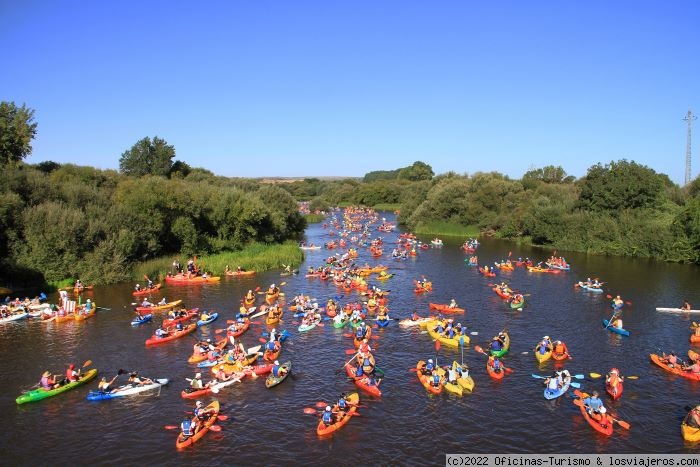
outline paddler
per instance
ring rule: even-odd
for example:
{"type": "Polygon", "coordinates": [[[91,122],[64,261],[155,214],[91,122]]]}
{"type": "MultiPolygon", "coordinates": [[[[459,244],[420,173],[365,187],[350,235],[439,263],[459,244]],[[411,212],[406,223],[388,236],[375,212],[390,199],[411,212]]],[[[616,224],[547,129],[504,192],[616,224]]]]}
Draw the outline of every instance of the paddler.
{"type": "Polygon", "coordinates": [[[554,343],[553,353],[559,355],[563,355],[565,352],[565,348],[563,342],[560,340],[556,340],[554,343]]]}
{"type": "Polygon", "coordinates": [[[501,340],[499,336],[494,336],[490,345],[490,349],[497,352],[502,350],[504,345],[503,341],[501,340]]]}
{"type": "Polygon", "coordinates": [[[49,371],[45,371],[42,376],[40,380],[39,386],[44,389],[47,390],[53,389],[59,387],[60,385],[52,375],[49,371]]]}
{"type": "Polygon", "coordinates": [[[678,359],[674,352],[670,352],[669,356],[664,356],[661,361],[666,364],[671,368],[675,368],[678,363],[678,359]]]}
{"type": "Polygon", "coordinates": [[[494,372],[498,373],[498,372],[502,371],[503,368],[500,360],[497,356],[491,355],[489,358],[489,362],[494,372]]]}
{"type": "Polygon", "coordinates": [[[458,384],[457,382],[458,376],[457,372],[454,368],[450,367],[446,367],[447,371],[447,378],[449,383],[452,384],[458,384]]]}
{"type": "Polygon", "coordinates": [[[422,369],[424,375],[428,375],[432,374],[434,370],[434,366],[433,361],[432,359],[429,359],[427,363],[427,364],[424,365],[423,370],[422,369]]]}
{"type": "Polygon", "coordinates": [[[437,387],[441,386],[442,382],[443,384],[443,380],[442,378],[437,371],[437,370],[433,369],[431,374],[432,376],[431,382],[430,382],[432,386],[437,387]]]}
{"type": "Polygon", "coordinates": [[[135,291],[137,292],[141,291],[141,287],[140,284],[137,283],[135,286],[135,291]]]}
{"type": "Polygon", "coordinates": [[[622,307],[624,303],[620,295],[617,295],[613,300],[612,304],[613,308],[618,309],[622,308],[622,307]]]}
{"type": "Polygon", "coordinates": [[[555,374],[557,375],[552,376],[544,380],[546,386],[549,391],[555,392],[559,390],[561,386],[560,385],[558,379],[559,374],[555,374]]]}
{"type": "Polygon", "coordinates": [[[457,308],[457,303],[455,299],[456,298],[452,298],[450,303],[448,307],[448,308],[452,309],[457,308]]]}
{"type": "Polygon", "coordinates": [[[681,368],[685,371],[689,372],[694,375],[700,375],[700,362],[696,361],[690,365],[685,365],[681,368]]]}
{"type": "Polygon", "coordinates": [[[686,420],[686,424],[694,428],[700,429],[700,405],[696,405],[689,413],[686,420]]]}
{"type": "Polygon", "coordinates": [[[330,406],[326,406],[325,410],[322,415],[322,420],[325,425],[328,426],[332,425],[334,422],[334,417],[330,406]]]}
{"type": "Polygon", "coordinates": [[[253,301],[255,299],[255,295],[253,294],[252,290],[248,290],[248,291],[245,297],[245,300],[249,302],[253,301]]]}
{"type": "Polygon", "coordinates": [[[606,377],[606,382],[612,389],[613,396],[617,396],[617,387],[618,383],[624,382],[624,378],[619,374],[619,370],[616,368],[612,368],[606,377]]]}
{"type": "Polygon", "coordinates": [[[138,376],[138,372],[132,372],[130,374],[127,382],[133,385],[136,385],[141,386],[149,384],[153,384],[153,381],[149,378],[142,378],[138,376]]]}
{"type": "Polygon", "coordinates": [[[681,308],[683,310],[684,310],[688,311],[692,309],[691,304],[686,300],[685,299],[681,308]]]}
{"type": "Polygon", "coordinates": [[[272,368],[271,372],[274,378],[279,378],[286,374],[286,369],[281,366],[278,360],[275,360],[274,365],[272,368]]]}
{"type": "Polygon", "coordinates": [[[369,356],[372,350],[368,343],[368,339],[364,338],[358,349],[358,355],[361,357],[369,356]]]}
{"type": "Polygon", "coordinates": [[[111,392],[110,387],[112,385],[119,375],[117,375],[108,382],[106,377],[102,377],[102,378],[98,385],[98,390],[104,392],[111,392]]]}
{"type": "Polygon", "coordinates": [[[603,402],[599,399],[599,395],[597,391],[593,391],[591,395],[583,400],[583,403],[587,410],[589,414],[593,413],[597,414],[604,413],[604,409],[603,402]]]}
{"type": "Polygon", "coordinates": [[[77,381],[80,377],[80,369],[76,370],[75,365],[71,363],[66,371],[65,376],[65,378],[67,382],[72,382],[77,381]]]}

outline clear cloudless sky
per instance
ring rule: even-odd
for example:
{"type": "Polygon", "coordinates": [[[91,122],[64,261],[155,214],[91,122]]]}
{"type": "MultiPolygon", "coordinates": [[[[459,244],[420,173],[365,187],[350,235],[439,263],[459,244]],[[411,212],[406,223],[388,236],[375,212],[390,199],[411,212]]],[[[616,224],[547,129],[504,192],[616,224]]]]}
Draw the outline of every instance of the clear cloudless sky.
{"type": "MultiPolygon", "coordinates": [[[[38,131],[28,162],[52,161],[117,169],[120,155],[144,136],[160,136],[177,149],[175,158],[224,176],[361,176],[371,170],[391,170],[421,160],[431,165],[436,173],[497,171],[519,179],[526,170],[553,164],[580,178],[591,165],[625,158],[646,165],[682,184],[685,170],[686,124],[682,120],[689,108],[700,114],[700,2],[696,0],[552,1],[304,1],[0,1],[0,41],[3,53],[0,75],[0,99],[35,108],[38,131]]],[[[700,119],[695,126],[696,153],[693,178],[700,167],[700,119]]]]}

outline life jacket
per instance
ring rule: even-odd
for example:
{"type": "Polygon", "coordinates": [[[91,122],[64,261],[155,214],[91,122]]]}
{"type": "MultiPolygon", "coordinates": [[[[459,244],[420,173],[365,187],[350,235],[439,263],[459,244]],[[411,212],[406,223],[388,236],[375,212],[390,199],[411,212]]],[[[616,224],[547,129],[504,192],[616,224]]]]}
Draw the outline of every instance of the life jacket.
{"type": "Polygon", "coordinates": [[[70,381],[75,381],[76,379],[76,377],[71,373],[73,373],[73,369],[69,369],[71,368],[67,369],[65,375],[67,380],[70,381]]]}
{"type": "Polygon", "coordinates": [[[266,346],[268,351],[274,352],[276,349],[275,343],[273,341],[269,341],[266,346]]]}
{"type": "Polygon", "coordinates": [[[184,420],[181,424],[181,431],[184,436],[191,436],[194,434],[191,420],[184,420]]]}
{"type": "Polygon", "coordinates": [[[338,402],[338,406],[342,409],[346,409],[347,407],[347,402],[344,398],[340,398],[338,402]]]}
{"type": "Polygon", "coordinates": [[[433,384],[434,386],[438,386],[440,382],[440,375],[436,374],[434,374],[433,377],[433,384]]]}
{"type": "Polygon", "coordinates": [[[554,349],[554,353],[558,354],[562,354],[565,352],[563,344],[557,344],[554,349]]]}
{"type": "Polygon", "coordinates": [[[322,419],[325,424],[330,425],[332,422],[333,413],[329,411],[325,411],[323,414],[322,419]]]}
{"type": "Polygon", "coordinates": [[[280,366],[278,365],[273,366],[273,367],[271,372],[274,377],[278,377],[279,375],[279,370],[280,366]]]}
{"type": "Polygon", "coordinates": [[[426,370],[431,371],[435,368],[434,367],[433,363],[427,363],[426,366],[426,370]]]}

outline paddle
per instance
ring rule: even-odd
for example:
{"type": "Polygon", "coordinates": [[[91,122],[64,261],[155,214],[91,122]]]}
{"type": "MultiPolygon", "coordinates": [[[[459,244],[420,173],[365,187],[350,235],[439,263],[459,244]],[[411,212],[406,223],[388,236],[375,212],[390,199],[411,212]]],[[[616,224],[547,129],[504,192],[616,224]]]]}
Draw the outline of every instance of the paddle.
{"type": "MultiPolygon", "coordinates": [[[[623,428],[627,430],[631,429],[631,425],[627,422],[614,418],[610,415],[608,413],[608,416],[612,421],[617,423],[623,428]]],[[[580,407],[585,407],[585,405],[581,399],[577,399],[573,401],[575,405],[576,405],[580,407]]]]}
{"type": "MultiPolygon", "coordinates": [[[[601,377],[602,376],[604,375],[596,373],[594,372],[592,372],[588,374],[592,379],[596,379],[601,377]]],[[[639,376],[632,375],[630,376],[624,376],[625,380],[626,379],[634,380],[639,379],[639,376]]]]}

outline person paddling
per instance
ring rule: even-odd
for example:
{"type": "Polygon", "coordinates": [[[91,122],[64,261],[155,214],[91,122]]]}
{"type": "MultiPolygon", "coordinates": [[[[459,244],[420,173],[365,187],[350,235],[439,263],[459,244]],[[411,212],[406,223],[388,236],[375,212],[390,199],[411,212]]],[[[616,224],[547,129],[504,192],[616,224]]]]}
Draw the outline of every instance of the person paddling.
{"type": "Polygon", "coordinates": [[[683,310],[688,311],[692,309],[691,304],[686,300],[685,299],[681,308],[683,310]]]}
{"type": "Polygon", "coordinates": [[[39,384],[42,389],[48,390],[56,388],[61,385],[56,381],[55,377],[49,371],[45,371],[43,374],[39,384]]]}

